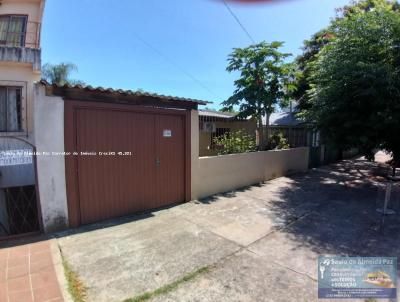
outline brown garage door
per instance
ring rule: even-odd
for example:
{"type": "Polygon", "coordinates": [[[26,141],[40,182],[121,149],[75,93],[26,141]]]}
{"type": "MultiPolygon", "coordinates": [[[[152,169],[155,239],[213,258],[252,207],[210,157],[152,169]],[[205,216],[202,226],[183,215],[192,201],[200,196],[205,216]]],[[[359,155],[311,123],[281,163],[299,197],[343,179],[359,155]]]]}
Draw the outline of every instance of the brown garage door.
{"type": "Polygon", "coordinates": [[[170,114],[175,111],[159,110],[155,113],[111,108],[82,107],[76,109],[74,114],[75,126],[75,151],[83,154],[74,157],[77,174],[74,191],[78,207],[78,224],[85,224],[105,219],[185,201],[185,115],[179,114],[170,114]],[[121,151],[123,155],[117,153],[121,151]]]}

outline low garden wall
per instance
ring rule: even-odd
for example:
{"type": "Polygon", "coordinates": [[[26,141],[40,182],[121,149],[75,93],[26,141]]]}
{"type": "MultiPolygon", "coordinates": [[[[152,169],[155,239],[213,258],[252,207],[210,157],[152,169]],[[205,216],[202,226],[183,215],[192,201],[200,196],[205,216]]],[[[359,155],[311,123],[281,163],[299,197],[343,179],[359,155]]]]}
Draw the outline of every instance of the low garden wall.
{"type": "Polygon", "coordinates": [[[271,179],[297,172],[305,171],[308,169],[309,151],[308,147],[303,147],[285,150],[276,150],[226,155],[199,158],[198,167],[198,173],[196,193],[198,199],[210,196],[214,194],[226,192],[250,185],[255,184],[271,179]]]}

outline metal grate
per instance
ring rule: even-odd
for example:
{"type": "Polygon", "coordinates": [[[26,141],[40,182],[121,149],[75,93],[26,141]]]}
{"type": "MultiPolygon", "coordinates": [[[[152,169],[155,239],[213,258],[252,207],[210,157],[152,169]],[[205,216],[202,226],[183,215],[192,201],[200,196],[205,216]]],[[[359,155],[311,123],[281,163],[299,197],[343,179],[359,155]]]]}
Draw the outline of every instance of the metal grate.
{"type": "MultiPolygon", "coordinates": [[[[0,86],[0,132],[17,132],[22,130],[22,108],[21,104],[22,94],[22,87],[0,86]]],[[[0,143],[3,145],[3,142],[0,143]]],[[[0,149],[2,149],[1,145],[0,149]]]]}
{"type": "Polygon", "coordinates": [[[33,232],[40,230],[39,225],[37,206],[36,193],[35,186],[22,186],[24,187],[5,188],[5,196],[9,221],[9,235],[15,235],[33,232]]]}
{"type": "Polygon", "coordinates": [[[27,16],[17,15],[0,15],[0,46],[17,47],[40,48],[40,34],[41,22],[27,21],[27,16]]]}
{"type": "MultiPolygon", "coordinates": [[[[254,148],[254,152],[257,144],[257,135],[256,130],[257,126],[255,120],[249,119],[243,119],[237,118],[235,114],[226,112],[222,112],[210,110],[199,110],[199,153],[200,157],[205,156],[214,156],[224,152],[224,149],[229,149],[225,146],[217,143],[217,139],[225,136],[234,140],[236,139],[240,141],[244,138],[253,141],[254,148]]],[[[242,151],[246,153],[250,151],[242,151]]],[[[238,152],[232,152],[233,153],[240,153],[238,152]]]]}
{"type": "Polygon", "coordinates": [[[36,163],[34,155],[35,147],[28,141],[21,137],[4,136],[0,136],[0,240],[23,236],[28,234],[41,232],[41,224],[39,206],[39,202],[37,198],[35,165],[36,163]]]}
{"type": "MultiPolygon", "coordinates": [[[[240,141],[241,136],[250,136],[254,138],[256,146],[259,146],[259,137],[260,133],[257,129],[257,122],[253,119],[241,119],[232,113],[209,110],[199,110],[199,156],[211,156],[216,155],[225,147],[215,143],[215,139],[228,134],[233,137],[238,137],[240,141]]],[[[311,146],[312,134],[313,129],[307,125],[283,126],[269,126],[267,132],[267,128],[264,124],[263,129],[263,135],[266,139],[267,143],[266,149],[274,149],[273,145],[268,143],[273,135],[281,133],[291,148],[311,146]]],[[[260,146],[256,148],[260,150],[260,146]]]]}
{"type": "Polygon", "coordinates": [[[284,137],[288,140],[288,142],[292,148],[310,146],[311,143],[312,129],[306,125],[304,126],[270,126],[269,129],[269,136],[270,136],[276,133],[282,133],[284,137]]]}

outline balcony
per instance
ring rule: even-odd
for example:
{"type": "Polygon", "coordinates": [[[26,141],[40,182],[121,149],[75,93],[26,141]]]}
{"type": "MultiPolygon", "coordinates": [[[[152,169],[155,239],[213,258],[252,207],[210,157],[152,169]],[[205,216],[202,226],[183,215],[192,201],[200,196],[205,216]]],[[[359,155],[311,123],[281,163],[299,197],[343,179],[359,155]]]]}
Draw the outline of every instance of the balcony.
{"type": "Polygon", "coordinates": [[[5,30],[0,30],[0,46],[17,47],[36,48],[40,48],[40,35],[41,23],[37,22],[27,21],[22,19],[20,24],[14,23],[11,25],[7,25],[8,20],[0,20],[2,23],[0,28],[5,30]]]}
{"type": "Polygon", "coordinates": [[[26,22],[26,26],[24,26],[24,30],[15,32],[9,30],[5,31],[0,31],[0,61],[26,63],[31,63],[34,71],[39,71],[41,67],[40,35],[40,28],[41,24],[38,22],[26,22]]]}

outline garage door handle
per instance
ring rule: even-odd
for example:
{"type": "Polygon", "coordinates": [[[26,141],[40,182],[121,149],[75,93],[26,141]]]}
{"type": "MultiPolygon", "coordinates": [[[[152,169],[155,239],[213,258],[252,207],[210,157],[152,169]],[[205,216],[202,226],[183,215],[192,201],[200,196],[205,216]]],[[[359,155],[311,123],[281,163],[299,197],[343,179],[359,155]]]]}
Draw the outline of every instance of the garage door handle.
{"type": "Polygon", "coordinates": [[[158,158],[157,157],[155,162],[157,167],[161,166],[160,165],[160,159],[158,158]]]}

